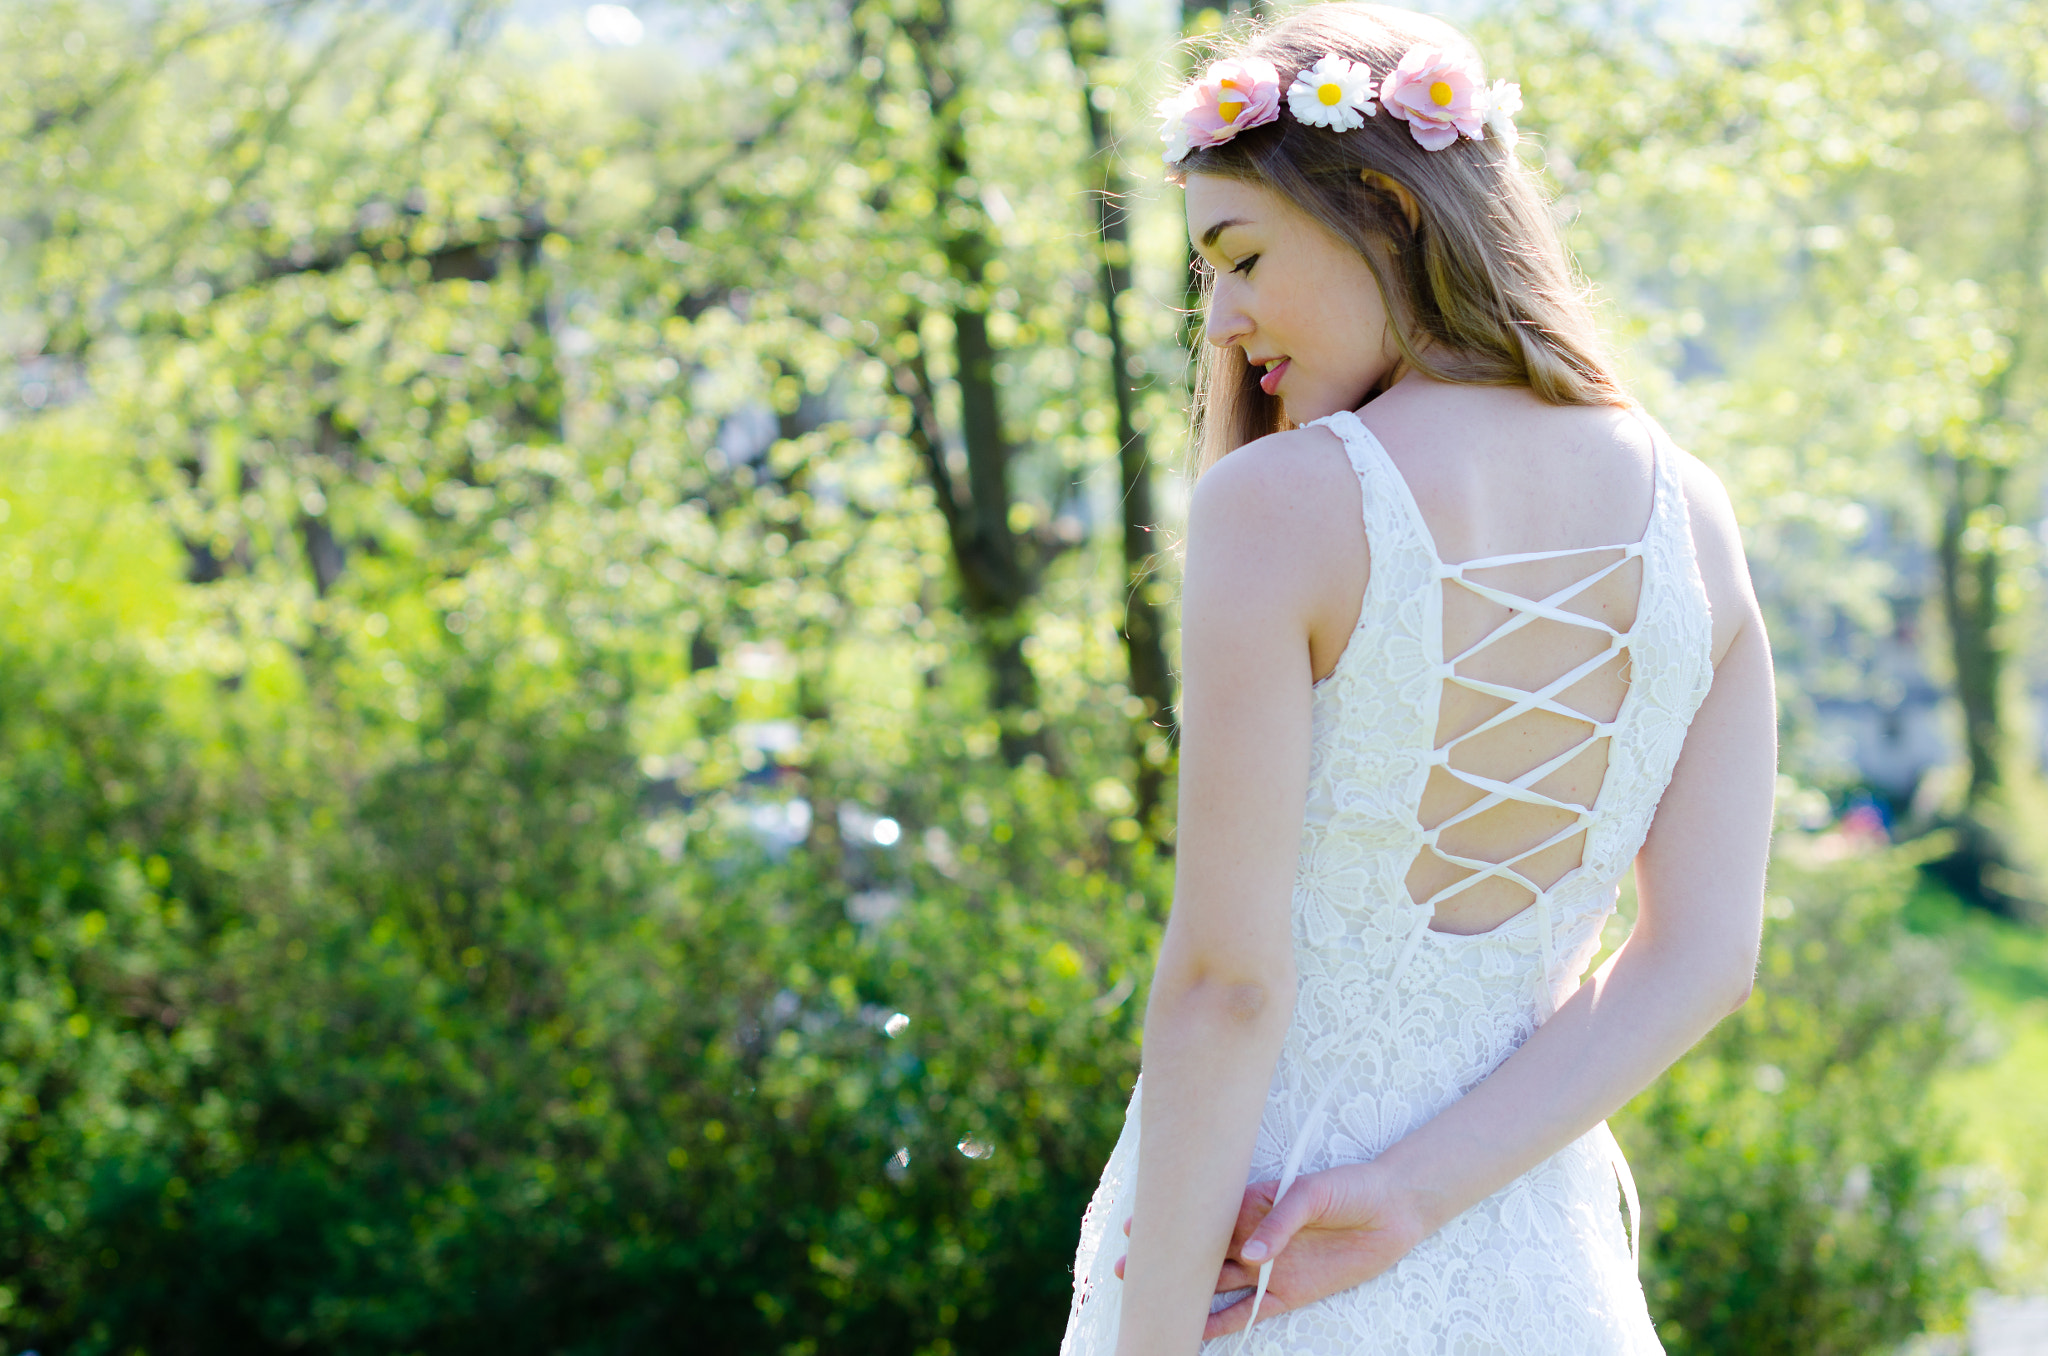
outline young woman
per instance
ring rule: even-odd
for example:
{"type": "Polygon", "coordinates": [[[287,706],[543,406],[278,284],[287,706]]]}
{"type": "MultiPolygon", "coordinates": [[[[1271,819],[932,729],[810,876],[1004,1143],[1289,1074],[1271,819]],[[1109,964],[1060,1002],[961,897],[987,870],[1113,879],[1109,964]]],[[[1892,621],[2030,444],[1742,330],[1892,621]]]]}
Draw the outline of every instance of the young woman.
{"type": "Polygon", "coordinates": [[[1533,175],[1514,153],[1515,87],[1486,81],[1471,46],[1443,24],[1380,6],[1326,4],[1280,22],[1162,107],[1193,241],[1210,268],[1200,464],[1187,533],[1178,883],[1147,1012],[1143,1083],[1083,1225],[1065,1353],[1185,1353],[1240,1328],[1253,1352],[1591,1356],[1660,1351],[1635,1272],[1633,1186],[1604,1120],[1747,996],[1758,943],[1775,759],[1770,656],[1725,492],[1630,401],[1612,373],[1533,175]],[[1631,862],[1640,910],[1629,939],[1587,982],[1580,982],[1631,862]]]}

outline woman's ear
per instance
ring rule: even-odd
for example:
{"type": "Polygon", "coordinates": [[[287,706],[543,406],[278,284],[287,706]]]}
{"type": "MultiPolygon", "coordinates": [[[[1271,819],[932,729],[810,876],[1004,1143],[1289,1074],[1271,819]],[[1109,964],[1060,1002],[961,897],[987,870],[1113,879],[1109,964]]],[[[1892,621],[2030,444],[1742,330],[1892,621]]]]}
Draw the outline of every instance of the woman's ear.
{"type": "Polygon", "coordinates": [[[1360,171],[1361,181],[1370,187],[1389,194],[1397,200],[1412,230],[1420,228],[1420,213],[1418,201],[1407,187],[1382,171],[1367,168],[1360,171]]]}

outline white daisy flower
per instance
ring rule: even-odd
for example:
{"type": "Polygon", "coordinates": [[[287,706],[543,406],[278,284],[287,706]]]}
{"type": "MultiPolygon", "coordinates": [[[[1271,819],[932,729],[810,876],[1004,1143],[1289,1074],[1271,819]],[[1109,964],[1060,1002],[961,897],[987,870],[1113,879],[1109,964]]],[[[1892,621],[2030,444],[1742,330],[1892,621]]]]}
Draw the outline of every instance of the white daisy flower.
{"type": "Polygon", "coordinates": [[[1485,92],[1485,124],[1504,144],[1511,148],[1517,144],[1519,135],[1512,118],[1523,106],[1522,95],[1518,84],[1504,80],[1496,80],[1485,92]]]}
{"type": "Polygon", "coordinates": [[[1364,119],[1377,114],[1378,106],[1373,97],[1374,83],[1370,70],[1334,54],[1326,54],[1312,66],[1298,73],[1288,92],[1289,109],[1298,122],[1342,132],[1362,126],[1364,119]]]}
{"type": "Polygon", "coordinates": [[[1161,100],[1155,109],[1163,121],[1159,139],[1167,145],[1162,159],[1169,165],[1177,164],[1190,152],[1191,144],[1185,116],[1192,104],[1189,93],[1183,92],[1161,100]]]}

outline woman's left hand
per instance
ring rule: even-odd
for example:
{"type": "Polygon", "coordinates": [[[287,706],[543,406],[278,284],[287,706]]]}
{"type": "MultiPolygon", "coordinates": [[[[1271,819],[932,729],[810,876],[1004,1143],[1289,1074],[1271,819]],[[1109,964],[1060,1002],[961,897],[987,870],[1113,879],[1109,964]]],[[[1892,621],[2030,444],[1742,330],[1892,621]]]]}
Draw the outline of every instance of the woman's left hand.
{"type": "MultiPolygon", "coordinates": [[[[1340,1166],[1298,1178],[1275,1208],[1276,1181],[1256,1182],[1245,1189],[1231,1243],[1215,1289],[1219,1293],[1256,1287],[1259,1268],[1267,1256],[1275,1259],[1267,1293],[1258,1309],[1261,1322],[1367,1281],[1392,1267],[1433,1231],[1418,1203],[1394,1183],[1391,1172],[1375,1163],[1340,1166]]],[[[1253,1298],[1250,1294],[1208,1318],[1204,1340],[1243,1330],[1251,1318],[1253,1298]]]]}

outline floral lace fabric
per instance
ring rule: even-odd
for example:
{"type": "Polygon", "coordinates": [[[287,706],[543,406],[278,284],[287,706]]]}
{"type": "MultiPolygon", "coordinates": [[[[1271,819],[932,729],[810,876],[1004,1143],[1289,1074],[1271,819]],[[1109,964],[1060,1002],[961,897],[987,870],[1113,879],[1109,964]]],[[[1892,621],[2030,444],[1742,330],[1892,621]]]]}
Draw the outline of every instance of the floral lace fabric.
{"type": "MultiPolygon", "coordinates": [[[[1434,903],[1410,897],[1409,868],[1433,837],[1417,817],[1428,775],[1447,758],[1436,745],[1440,697],[1455,668],[1442,651],[1442,589],[1485,561],[1445,566],[1400,472],[1353,413],[1317,421],[1338,434],[1360,479],[1372,567],[1358,626],[1335,670],[1315,688],[1309,796],[1291,906],[1299,997],[1273,1078],[1247,1181],[1292,1180],[1295,1173],[1372,1159],[1483,1080],[1577,987],[1675,766],[1687,728],[1711,681],[1711,621],[1677,471],[1658,433],[1654,501],[1644,538],[1628,547],[1589,548],[1643,560],[1635,622],[1613,642],[1630,653],[1628,689],[1612,721],[1589,723],[1610,740],[1604,781],[1572,832],[1584,831],[1581,865],[1539,890],[1534,904],[1488,932],[1462,936],[1429,929],[1434,903]]],[[[1634,1193],[1618,1149],[1604,1123],[1452,1222],[1374,1280],[1205,1346],[1205,1350],[1340,1356],[1634,1356],[1661,1351],[1645,1306],[1621,1199],[1634,1193]]],[[[1062,1356],[1108,1356],[1116,1344],[1121,1284],[1112,1273],[1135,1188],[1142,1088],[1080,1228],[1074,1295],[1062,1356]]]]}

